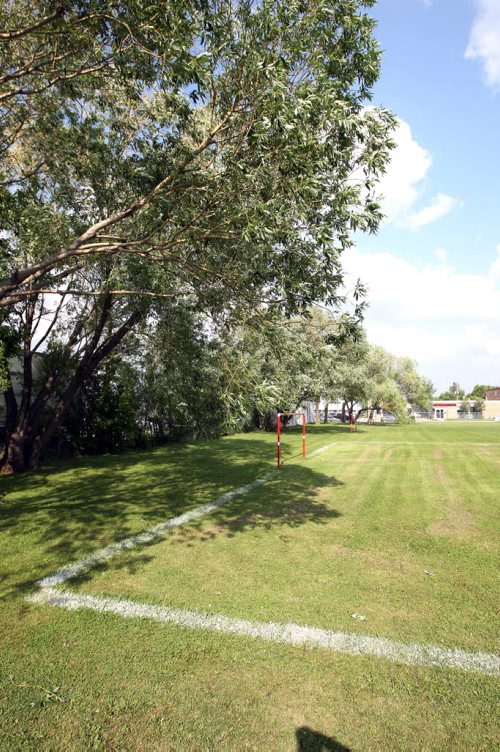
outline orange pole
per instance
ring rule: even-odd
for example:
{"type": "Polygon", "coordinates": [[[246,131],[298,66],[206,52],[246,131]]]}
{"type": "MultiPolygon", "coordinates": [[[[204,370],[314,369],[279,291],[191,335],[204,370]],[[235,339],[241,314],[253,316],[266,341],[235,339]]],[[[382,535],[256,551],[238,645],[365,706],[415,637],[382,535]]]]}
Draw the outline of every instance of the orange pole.
{"type": "Polygon", "coordinates": [[[306,417],[305,413],[302,413],[302,455],[304,459],[306,456],[306,417]]]}

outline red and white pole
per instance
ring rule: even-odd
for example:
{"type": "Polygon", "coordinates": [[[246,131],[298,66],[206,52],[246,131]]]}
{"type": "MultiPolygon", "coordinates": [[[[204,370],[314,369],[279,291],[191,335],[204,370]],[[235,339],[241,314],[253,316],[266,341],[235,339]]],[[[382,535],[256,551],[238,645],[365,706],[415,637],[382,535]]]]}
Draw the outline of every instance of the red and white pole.
{"type": "Polygon", "coordinates": [[[305,413],[302,413],[302,454],[303,458],[306,458],[306,417],[305,413]]]}
{"type": "Polygon", "coordinates": [[[281,466],[281,447],[280,440],[281,418],[281,413],[278,413],[277,416],[277,469],[279,470],[281,466]]]}

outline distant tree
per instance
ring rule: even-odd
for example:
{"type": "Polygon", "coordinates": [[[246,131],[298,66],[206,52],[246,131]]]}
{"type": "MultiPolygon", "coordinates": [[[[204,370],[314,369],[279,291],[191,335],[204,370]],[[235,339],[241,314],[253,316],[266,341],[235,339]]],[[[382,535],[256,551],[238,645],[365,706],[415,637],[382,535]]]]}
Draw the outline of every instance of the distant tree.
{"type": "Polygon", "coordinates": [[[417,365],[415,361],[407,357],[398,357],[394,363],[394,378],[407,402],[425,411],[429,411],[431,407],[433,393],[435,388],[432,382],[428,379],[420,375],[417,371],[417,365]]]}
{"type": "Polygon", "coordinates": [[[395,356],[380,347],[371,346],[365,362],[360,365],[364,378],[358,377],[365,393],[363,407],[368,413],[370,421],[373,417],[374,411],[382,409],[395,414],[401,422],[407,420],[411,404],[426,410],[429,409],[432,397],[433,387],[432,383],[417,373],[415,362],[409,358],[395,356]]]}
{"type": "Polygon", "coordinates": [[[480,399],[484,400],[486,397],[486,391],[493,388],[495,388],[490,385],[476,384],[471,391],[468,396],[471,399],[480,399]]]}
{"type": "Polygon", "coordinates": [[[453,382],[449,389],[441,393],[438,397],[438,399],[445,400],[459,400],[465,398],[465,390],[461,388],[457,382],[453,382]]]}
{"type": "Polygon", "coordinates": [[[354,418],[354,409],[357,404],[365,404],[368,396],[369,386],[369,378],[367,370],[367,362],[369,347],[365,334],[354,339],[349,339],[339,347],[337,363],[333,375],[332,389],[327,396],[333,401],[340,399],[342,403],[342,420],[345,421],[354,418]]]}
{"type": "Polygon", "coordinates": [[[469,415],[471,411],[471,403],[469,399],[465,398],[461,400],[460,407],[460,411],[466,414],[467,415],[469,415]]]}
{"type": "Polygon", "coordinates": [[[232,407],[226,418],[253,414],[255,423],[262,427],[269,427],[273,422],[276,411],[286,411],[298,406],[307,399],[317,404],[322,397],[328,399],[338,388],[339,349],[360,326],[355,319],[346,315],[338,316],[318,308],[311,308],[303,315],[288,319],[282,316],[266,317],[259,326],[241,327],[233,331],[221,332],[224,351],[223,369],[227,374],[224,380],[224,402],[232,407]]]}
{"type": "Polygon", "coordinates": [[[479,397],[476,397],[475,400],[474,404],[472,406],[472,412],[477,413],[481,413],[482,411],[483,413],[485,400],[479,397]]]}

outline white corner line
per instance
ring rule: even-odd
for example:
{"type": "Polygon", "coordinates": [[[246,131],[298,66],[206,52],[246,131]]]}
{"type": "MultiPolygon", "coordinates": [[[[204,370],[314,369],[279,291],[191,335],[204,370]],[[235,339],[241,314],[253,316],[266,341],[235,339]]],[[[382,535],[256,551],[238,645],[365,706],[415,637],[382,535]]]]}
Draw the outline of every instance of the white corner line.
{"type": "MultiPolygon", "coordinates": [[[[460,669],[495,676],[500,676],[500,657],[493,654],[467,651],[430,645],[401,643],[384,638],[352,633],[335,632],[314,627],[289,624],[254,622],[217,614],[209,615],[195,610],[191,611],[140,603],[128,600],[86,595],[58,589],[61,585],[101,563],[137,546],[143,545],[163,536],[170,530],[211,512],[237,496],[248,492],[276,475],[275,471],[246,485],[225,493],[214,501],[158,524],[139,534],[109,545],[84,558],[71,563],[38,581],[38,591],[28,596],[27,601],[38,604],[45,604],[70,610],[88,609],[102,613],[112,613],[127,618],[142,618],[192,629],[203,629],[227,634],[257,638],[272,642],[321,648],[354,656],[374,656],[405,664],[460,669]]],[[[335,445],[329,444],[308,455],[313,456],[335,445]]]]}
{"type": "Polygon", "coordinates": [[[270,642],[324,649],[353,656],[371,656],[409,665],[459,669],[494,676],[500,676],[500,659],[497,655],[429,645],[401,643],[384,638],[352,633],[337,632],[289,623],[285,624],[256,622],[233,618],[219,614],[210,615],[195,610],[191,611],[136,602],[129,600],[83,595],[48,587],[27,598],[32,602],[47,604],[69,610],[88,609],[102,613],[116,614],[126,618],[137,618],[178,625],[184,628],[207,630],[231,635],[255,638],[270,642]]]}

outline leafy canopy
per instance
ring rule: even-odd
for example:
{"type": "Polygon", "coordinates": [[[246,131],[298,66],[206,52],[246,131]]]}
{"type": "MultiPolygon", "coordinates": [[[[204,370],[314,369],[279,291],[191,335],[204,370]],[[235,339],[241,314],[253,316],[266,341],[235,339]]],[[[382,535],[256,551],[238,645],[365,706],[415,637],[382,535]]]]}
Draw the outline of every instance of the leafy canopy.
{"type": "Polygon", "coordinates": [[[88,277],[97,259],[107,259],[106,290],[189,298],[211,312],[247,309],[263,301],[292,313],[306,309],[315,299],[334,304],[342,278],[340,255],[355,229],[374,231],[381,217],[374,184],[387,163],[393,120],[386,111],[364,107],[379,72],[380,52],[373,36],[374,21],[364,11],[373,0],[240,2],[224,3],[208,0],[129,2],[83,0],[67,5],[56,2],[15,0],[9,18],[3,18],[0,113],[3,158],[0,163],[2,242],[0,304],[9,306],[36,291],[67,290],[83,294],[100,292],[103,284],[88,277]]]}

